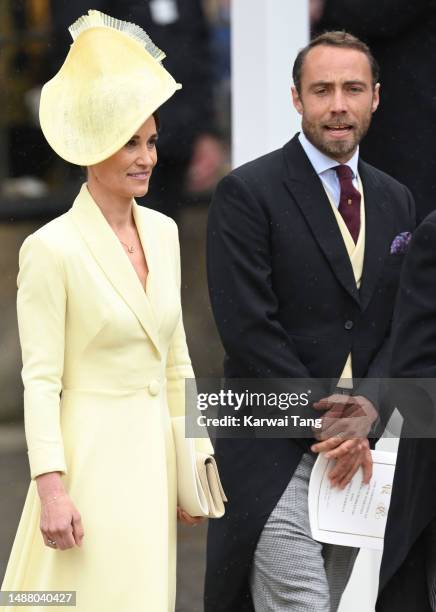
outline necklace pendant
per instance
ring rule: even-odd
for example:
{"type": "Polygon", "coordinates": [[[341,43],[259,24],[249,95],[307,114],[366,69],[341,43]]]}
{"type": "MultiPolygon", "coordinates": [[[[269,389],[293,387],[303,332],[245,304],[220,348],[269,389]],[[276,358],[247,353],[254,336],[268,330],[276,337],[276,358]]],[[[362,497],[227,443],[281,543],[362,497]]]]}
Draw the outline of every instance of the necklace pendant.
{"type": "Polygon", "coordinates": [[[120,238],[118,238],[120,242],[125,248],[129,254],[133,254],[135,251],[135,247],[132,245],[129,246],[129,245],[120,240],[120,238]]]}

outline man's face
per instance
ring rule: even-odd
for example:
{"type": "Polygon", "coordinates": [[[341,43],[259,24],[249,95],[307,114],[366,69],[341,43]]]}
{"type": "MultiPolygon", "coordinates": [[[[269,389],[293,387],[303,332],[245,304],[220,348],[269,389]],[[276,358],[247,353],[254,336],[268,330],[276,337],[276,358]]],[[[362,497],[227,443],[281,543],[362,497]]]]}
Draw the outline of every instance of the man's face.
{"type": "Polygon", "coordinates": [[[302,129],[309,141],[317,148],[328,156],[342,163],[348,161],[354,153],[358,144],[365,135],[370,125],[372,113],[377,109],[379,102],[379,83],[373,88],[370,63],[366,55],[361,51],[324,45],[320,45],[310,50],[303,61],[300,95],[293,87],[292,92],[294,106],[302,116],[302,129]]]}

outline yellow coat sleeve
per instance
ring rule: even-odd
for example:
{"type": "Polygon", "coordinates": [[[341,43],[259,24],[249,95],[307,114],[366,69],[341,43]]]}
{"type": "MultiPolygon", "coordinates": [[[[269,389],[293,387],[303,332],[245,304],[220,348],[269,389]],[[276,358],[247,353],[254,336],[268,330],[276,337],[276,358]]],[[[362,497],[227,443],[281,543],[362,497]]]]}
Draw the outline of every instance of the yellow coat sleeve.
{"type": "Polygon", "coordinates": [[[60,397],[64,359],[66,296],[65,280],[62,266],[56,254],[37,233],[27,238],[20,249],[18,284],[17,309],[20,341],[23,361],[22,377],[24,385],[24,404],[25,426],[31,475],[32,479],[41,474],[56,471],[66,473],[66,467],[60,423],[60,397]]]}
{"type": "MultiPolygon", "coordinates": [[[[182,416],[185,414],[185,380],[190,379],[194,382],[194,373],[192,368],[184,330],[182,314],[180,312],[180,318],[171,340],[168,352],[166,367],[167,391],[167,399],[171,417],[182,416]]],[[[173,222],[173,234],[174,254],[179,292],[181,287],[180,256],[180,251],[177,226],[173,222]]],[[[197,451],[203,452],[209,454],[213,454],[213,448],[210,442],[209,438],[199,438],[195,440],[195,444],[197,451]]]]}

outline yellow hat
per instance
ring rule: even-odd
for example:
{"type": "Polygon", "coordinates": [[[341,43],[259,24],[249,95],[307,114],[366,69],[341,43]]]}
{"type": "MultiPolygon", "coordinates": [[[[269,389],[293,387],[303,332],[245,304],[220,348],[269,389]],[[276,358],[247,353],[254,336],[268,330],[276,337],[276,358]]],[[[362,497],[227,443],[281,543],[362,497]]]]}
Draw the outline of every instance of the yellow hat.
{"type": "Polygon", "coordinates": [[[69,29],[74,41],[63,65],[55,76],[42,89],[40,105],[40,124],[47,141],[57,154],[66,160],[77,165],[88,166],[102,161],[121,149],[148,117],[181,87],[161,64],[165,54],[154,45],[144,30],[134,24],[114,19],[98,11],[90,10],[87,15],[80,17],[69,29]]]}

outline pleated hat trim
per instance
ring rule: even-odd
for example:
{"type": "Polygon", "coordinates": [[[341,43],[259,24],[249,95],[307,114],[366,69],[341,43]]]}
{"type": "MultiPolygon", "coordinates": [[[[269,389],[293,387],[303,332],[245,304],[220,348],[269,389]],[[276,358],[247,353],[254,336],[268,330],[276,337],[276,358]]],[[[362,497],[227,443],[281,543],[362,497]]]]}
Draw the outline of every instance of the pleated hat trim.
{"type": "Polygon", "coordinates": [[[101,12],[96,10],[89,10],[87,14],[80,17],[68,28],[74,42],[81,33],[92,28],[99,27],[106,27],[124,33],[142,44],[148,53],[155,59],[160,62],[166,57],[165,53],[155,45],[147,33],[139,26],[130,22],[119,20],[101,12]]]}

